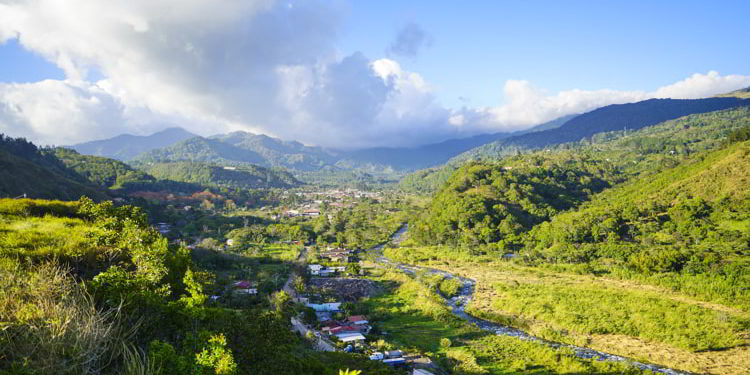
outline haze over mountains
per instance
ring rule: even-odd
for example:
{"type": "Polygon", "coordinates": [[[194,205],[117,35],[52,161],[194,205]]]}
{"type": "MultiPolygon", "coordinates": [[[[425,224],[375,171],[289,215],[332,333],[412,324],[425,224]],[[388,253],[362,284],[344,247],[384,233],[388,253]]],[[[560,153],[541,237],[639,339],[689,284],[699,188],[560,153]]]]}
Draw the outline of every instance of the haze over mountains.
{"type": "Polygon", "coordinates": [[[325,170],[358,170],[374,173],[390,173],[398,171],[411,171],[440,165],[451,159],[462,160],[490,154],[502,154],[519,149],[534,149],[556,144],[578,141],[601,132],[626,129],[635,130],[671,119],[694,113],[701,113],[747,105],[750,100],[741,98],[741,90],[739,95],[701,99],[651,99],[635,103],[607,106],[576,116],[566,116],[521,132],[485,134],[411,148],[385,147],[345,151],[305,145],[299,142],[282,140],[264,135],[240,131],[208,137],[200,137],[178,128],[167,129],[149,136],[122,135],[111,139],[84,143],[72,147],[81,153],[111,157],[138,165],[182,161],[200,162],[230,166],[259,166],[283,168],[300,172],[315,172],[325,170]]]}

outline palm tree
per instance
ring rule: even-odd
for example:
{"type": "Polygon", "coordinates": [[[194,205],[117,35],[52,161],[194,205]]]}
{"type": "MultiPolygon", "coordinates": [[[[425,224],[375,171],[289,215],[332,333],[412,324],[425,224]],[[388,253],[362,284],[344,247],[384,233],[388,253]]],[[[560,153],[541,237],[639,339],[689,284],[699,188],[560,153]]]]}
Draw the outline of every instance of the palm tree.
{"type": "Polygon", "coordinates": [[[339,375],[360,375],[362,374],[361,370],[349,370],[348,368],[345,370],[339,370],[339,375]]]}

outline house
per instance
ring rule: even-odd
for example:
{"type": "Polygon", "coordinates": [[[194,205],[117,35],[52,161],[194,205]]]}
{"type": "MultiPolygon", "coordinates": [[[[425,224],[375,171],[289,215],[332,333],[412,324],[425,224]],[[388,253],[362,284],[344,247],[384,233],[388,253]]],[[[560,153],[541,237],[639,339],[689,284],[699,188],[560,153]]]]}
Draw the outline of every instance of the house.
{"type": "Polygon", "coordinates": [[[240,280],[242,281],[238,281],[232,284],[232,287],[238,289],[247,289],[253,287],[254,287],[254,283],[251,282],[246,280],[240,280]]]}
{"type": "Polygon", "coordinates": [[[365,336],[360,333],[346,332],[335,335],[339,340],[346,343],[353,342],[363,342],[366,340],[365,336]]]}
{"type": "Polygon", "coordinates": [[[319,275],[321,270],[325,268],[324,266],[317,264],[310,264],[312,265],[308,265],[308,269],[309,269],[311,274],[314,275],[319,275]]]}
{"type": "Polygon", "coordinates": [[[316,312],[336,312],[340,311],[341,302],[337,302],[335,303],[329,303],[317,304],[309,303],[305,306],[313,308],[316,312]]]}
{"type": "Polygon", "coordinates": [[[365,325],[369,323],[366,317],[361,315],[354,315],[356,316],[351,316],[347,318],[347,321],[355,325],[365,325]]]}
{"type": "Polygon", "coordinates": [[[403,356],[403,352],[400,350],[395,350],[393,351],[388,351],[384,354],[388,358],[402,358],[403,356]]]}
{"type": "Polygon", "coordinates": [[[316,209],[307,209],[309,210],[304,210],[302,214],[304,216],[312,217],[316,217],[320,215],[320,211],[316,209]]]}
{"type": "Polygon", "coordinates": [[[336,335],[344,333],[360,333],[360,331],[358,328],[351,326],[337,326],[339,327],[330,328],[328,331],[332,334],[336,335]]]}
{"type": "Polygon", "coordinates": [[[243,289],[235,289],[234,292],[235,293],[239,294],[256,295],[258,292],[257,288],[247,288],[243,289]]]}

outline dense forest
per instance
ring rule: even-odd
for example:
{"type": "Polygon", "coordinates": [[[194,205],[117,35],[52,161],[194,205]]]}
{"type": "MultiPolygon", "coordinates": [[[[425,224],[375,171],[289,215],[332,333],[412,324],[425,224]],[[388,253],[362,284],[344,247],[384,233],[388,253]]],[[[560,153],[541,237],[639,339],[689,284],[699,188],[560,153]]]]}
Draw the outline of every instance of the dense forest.
{"type": "Polygon", "coordinates": [[[51,152],[40,148],[22,138],[11,138],[0,134],[0,197],[13,197],[25,195],[29,197],[66,199],[71,200],[78,199],[82,194],[98,199],[106,198],[105,194],[96,187],[89,185],[87,180],[69,168],[51,152]]]}
{"type": "Polygon", "coordinates": [[[282,170],[266,168],[250,164],[239,167],[225,167],[208,163],[183,161],[185,162],[154,163],[142,166],[151,175],[160,179],[200,184],[210,186],[228,186],[240,188],[286,188],[299,186],[300,182],[287,172],[282,170]]]}

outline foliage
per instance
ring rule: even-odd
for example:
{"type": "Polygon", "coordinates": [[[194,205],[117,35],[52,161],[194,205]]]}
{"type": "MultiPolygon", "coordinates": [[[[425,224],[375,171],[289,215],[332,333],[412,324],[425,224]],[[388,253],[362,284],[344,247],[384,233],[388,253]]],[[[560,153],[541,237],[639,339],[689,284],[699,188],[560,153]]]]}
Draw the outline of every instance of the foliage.
{"type": "Polygon", "coordinates": [[[533,158],[524,165],[509,167],[499,163],[477,162],[466,164],[456,171],[449,182],[436,194],[427,212],[414,223],[412,231],[414,239],[425,244],[446,244],[468,246],[486,245],[494,242],[501,249],[507,246],[511,249],[517,236],[529,230],[535,225],[547,220],[558,212],[572,208],[584,201],[592,194],[609,186],[608,180],[612,179],[614,172],[612,166],[583,157],[564,161],[540,157],[533,158]]]}
{"type": "Polygon", "coordinates": [[[103,188],[117,189],[132,184],[149,184],[155,182],[155,177],[134,169],[128,165],[120,161],[103,157],[84,155],[80,154],[73,150],[65,148],[59,147],[49,151],[56,157],[63,162],[66,167],[71,169],[91,183],[103,188]]]}
{"type": "Polygon", "coordinates": [[[68,168],[51,153],[39,148],[22,138],[11,138],[0,134],[0,186],[0,197],[13,197],[25,195],[31,198],[66,199],[79,199],[83,194],[101,200],[107,196],[88,184],[87,180],[68,168]]]}
{"type": "Polygon", "coordinates": [[[150,163],[143,167],[147,172],[159,179],[169,180],[213,186],[226,186],[238,188],[287,188],[301,185],[289,172],[278,169],[270,169],[251,164],[235,167],[223,167],[216,164],[188,161],[150,163]]]}

